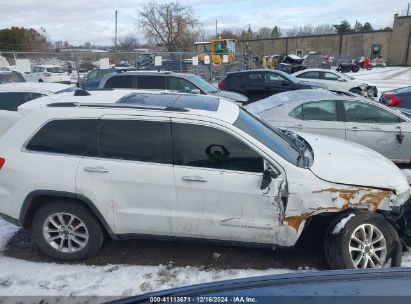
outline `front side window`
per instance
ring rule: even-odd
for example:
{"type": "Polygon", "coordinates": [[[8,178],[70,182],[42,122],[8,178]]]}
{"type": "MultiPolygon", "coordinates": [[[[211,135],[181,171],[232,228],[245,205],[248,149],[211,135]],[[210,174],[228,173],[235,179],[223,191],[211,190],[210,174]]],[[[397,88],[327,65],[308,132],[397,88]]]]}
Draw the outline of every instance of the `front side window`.
{"type": "Polygon", "coordinates": [[[138,89],[149,89],[147,90],[153,89],[164,90],[166,89],[166,85],[165,80],[167,79],[163,76],[145,76],[139,75],[137,81],[137,85],[138,89]]]}
{"type": "Polygon", "coordinates": [[[135,76],[129,75],[123,75],[119,74],[121,75],[115,75],[109,78],[104,85],[104,88],[114,88],[112,89],[121,88],[135,88],[135,76]]]}
{"type": "Polygon", "coordinates": [[[27,145],[25,149],[32,151],[37,151],[62,154],[76,155],[80,156],[84,155],[91,138],[97,122],[97,120],[91,119],[75,119],[71,120],[55,120],[48,123],[37,132],[27,145]]]}
{"type": "Polygon", "coordinates": [[[327,72],[326,72],[322,75],[324,75],[324,79],[326,80],[337,81],[340,77],[337,75],[333,73],[327,72]]]}
{"type": "Polygon", "coordinates": [[[171,133],[170,123],[166,122],[127,120],[106,120],[99,137],[99,143],[100,157],[105,158],[145,162],[149,162],[171,164],[172,160],[171,133]]]}
{"type": "Polygon", "coordinates": [[[344,106],[346,113],[348,122],[373,123],[397,123],[402,122],[402,119],[386,110],[376,106],[370,104],[352,101],[344,101],[344,106]]]}
{"type": "Polygon", "coordinates": [[[261,156],[240,140],[225,132],[211,127],[196,125],[174,123],[173,128],[179,136],[180,144],[179,150],[181,159],[180,165],[186,166],[228,170],[251,172],[262,172],[264,169],[263,160],[261,156]]]}
{"type": "Polygon", "coordinates": [[[23,104],[29,101],[46,95],[38,93],[26,92],[3,92],[5,93],[0,93],[0,110],[15,111],[17,111],[18,107],[23,104]]]}
{"type": "Polygon", "coordinates": [[[51,67],[47,68],[47,71],[51,73],[64,73],[66,72],[64,68],[62,67],[51,67]]]}
{"type": "Polygon", "coordinates": [[[94,70],[90,72],[85,78],[87,80],[92,81],[96,80],[97,74],[97,70],[94,70]]]}
{"type": "Polygon", "coordinates": [[[303,120],[308,120],[331,121],[337,121],[337,109],[335,101],[317,101],[305,103],[297,107],[292,111],[291,111],[289,115],[295,118],[303,120]]]}
{"type": "Polygon", "coordinates": [[[195,86],[190,82],[182,78],[173,77],[169,77],[169,90],[188,93],[192,92],[192,90],[197,89],[199,89],[195,86]]]}

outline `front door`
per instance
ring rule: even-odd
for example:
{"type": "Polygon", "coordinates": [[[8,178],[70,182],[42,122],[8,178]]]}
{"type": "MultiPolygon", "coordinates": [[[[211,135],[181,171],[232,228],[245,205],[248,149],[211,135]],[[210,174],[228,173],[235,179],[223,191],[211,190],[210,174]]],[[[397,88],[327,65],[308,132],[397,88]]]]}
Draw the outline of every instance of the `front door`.
{"type": "Polygon", "coordinates": [[[344,101],[344,108],[346,112],[347,122],[347,140],[361,144],[370,148],[382,154],[392,160],[400,160],[406,158],[410,159],[410,140],[408,130],[402,126],[407,124],[401,123],[402,119],[396,115],[378,106],[366,103],[353,101],[344,101]],[[405,138],[401,141],[398,136],[400,133],[404,133],[405,138]]]}
{"type": "Polygon", "coordinates": [[[280,178],[274,180],[268,190],[260,190],[264,168],[263,158],[252,148],[227,130],[206,124],[202,125],[193,125],[183,120],[174,120],[172,126],[173,132],[175,159],[176,200],[174,209],[173,228],[177,236],[248,242],[273,243],[278,235],[280,204],[276,201],[278,194],[277,188],[280,178]]]}

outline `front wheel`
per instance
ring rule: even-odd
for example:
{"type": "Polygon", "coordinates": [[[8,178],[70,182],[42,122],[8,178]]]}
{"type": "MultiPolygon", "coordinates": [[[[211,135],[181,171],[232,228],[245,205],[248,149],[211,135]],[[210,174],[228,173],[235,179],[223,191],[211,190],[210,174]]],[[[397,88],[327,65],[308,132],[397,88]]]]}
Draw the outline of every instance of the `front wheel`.
{"type": "Polygon", "coordinates": [[[401,261],[402,247],[397,233],[390,223],[386,221],[382,215],[374,213],[358,210],[342,214],[335,219],[330,225],[325,238],[325,254],[330,267],[334,269],[359,268],[366,268],[397,267],[401,266],[401,261]]]}
{"type": "Polygon", "coordinates": [[[78,260],[86,258],[96,253],[101,246],[104,236],[100,225],[94,216],[84,207],[75,202],[62,200],[60,201],[53,201],[46,204],[38,209],[33,218],[32,225],[32,230],[35,241],[43,252],[54,258],[64,260],[78,260]]]}

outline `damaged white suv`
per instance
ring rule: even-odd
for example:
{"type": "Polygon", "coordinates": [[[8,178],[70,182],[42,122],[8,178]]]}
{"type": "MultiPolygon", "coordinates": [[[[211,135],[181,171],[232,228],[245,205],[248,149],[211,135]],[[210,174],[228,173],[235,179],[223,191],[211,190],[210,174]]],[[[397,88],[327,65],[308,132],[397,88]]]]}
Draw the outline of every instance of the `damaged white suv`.
{"type": "Polygon", "coordinates": [[[235,104],[209,96],[165,94],[130,94],[114,104],[52,104],[28,114],[0,139],[0,217],[23,227],[31,229],[39,247],[53,258],[69,260],[82,259],[95,253],[100,247],[106,234],[116,239],[145,236],[200,239],[284,246],[294,246],[309,222],[321,215],[329,220],[329,229],[325,236],[326,256],[332,268],[362,268],[383,266],[388,260],[394,266],[401,264],[401,247],[396,229],[400,229],[395,221],[401,217],[403,208],[410,195],[409,185],[399,169],[383,156],[364,147],[325,137],[310,135],[301,136],[271,128],[235,104]]]}

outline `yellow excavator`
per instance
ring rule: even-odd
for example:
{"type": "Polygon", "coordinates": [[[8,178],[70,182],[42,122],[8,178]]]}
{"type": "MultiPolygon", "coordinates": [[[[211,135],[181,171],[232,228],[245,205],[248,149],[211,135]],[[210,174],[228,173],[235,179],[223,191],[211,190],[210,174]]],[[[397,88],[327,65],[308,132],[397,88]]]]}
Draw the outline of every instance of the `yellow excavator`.
{"type": "Polygon", "coordinates": [[[221,38],[217,39],[213,39],[208,42],[195,42],[194,45],[196,48],[197,56],[204,65],[204,57],[207,55],[211,56],[210,61],[215,64],[220,64],[233,63],[235,60],[235,51],[236,41],[233,39],[224,39],[221,38]]]}

